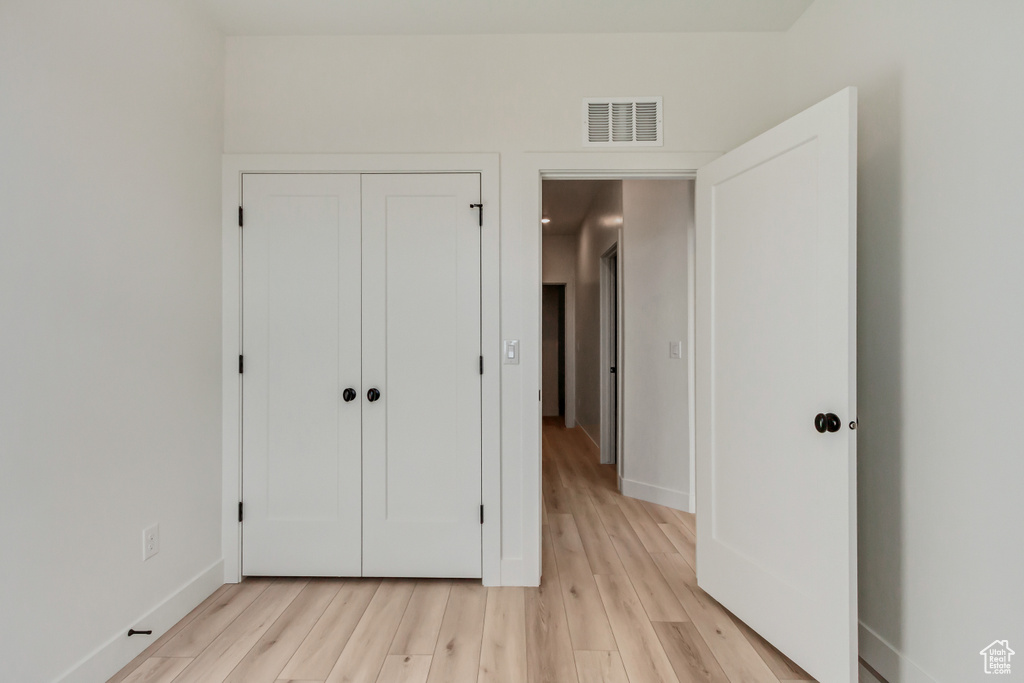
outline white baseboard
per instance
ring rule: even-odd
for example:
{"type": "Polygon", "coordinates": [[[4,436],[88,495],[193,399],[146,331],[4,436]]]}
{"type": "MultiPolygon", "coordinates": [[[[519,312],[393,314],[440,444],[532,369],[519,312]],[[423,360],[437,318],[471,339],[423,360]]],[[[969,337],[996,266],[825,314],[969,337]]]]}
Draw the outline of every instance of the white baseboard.
{"type": "Polygon", "coordinates": [[[524,563],[522,558],[508,558],[501,560],[501,586],[538,586],[540,577],[536,577],[531,581],[526,575],[524,563]]]}
{"type": "Polygon", "coordinates": [[[859,656],[863,660],[889,683],[937,683],[936,679],[926,673],[922,669],[899,652],[889,643],[862,622],[859,626],[859,656]]]}
{"type": "Polygon", "coordinates": [[[99,647],[56,679],[56,683],[94,683],[109,679],[222,585],[224,575],[223,560],[219,560],[189,581],[160,603],[120,630],[99,647]],[[126,635],[129,628],[153,629],[153,636],[136,636],[129,639],[126,635]]]}
{"type": "Polygon", "coordinates": [[[654,503],[682,511],[689,511],[689,493],[681,492],[619,477],[620,490],[623,495],[654,503]]]}
{"type": "Polygon", "coordinates": [[[597,439],[592,435],[589,432],[582,424],[577,425],[589,439],[600,449],[599,439],[597,439]]]}

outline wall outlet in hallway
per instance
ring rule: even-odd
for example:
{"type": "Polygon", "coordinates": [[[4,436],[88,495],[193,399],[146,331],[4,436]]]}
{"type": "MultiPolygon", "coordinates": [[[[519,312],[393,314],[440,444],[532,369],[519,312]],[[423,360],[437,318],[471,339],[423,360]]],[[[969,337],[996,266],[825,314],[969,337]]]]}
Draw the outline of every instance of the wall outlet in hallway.
{"type": "Polygon", "coordinates": [[[143,534],[144,538],[143,562],[149,559],[159,552],[160,543],[159,538],[159,524],[154,524],[145,529],[143,534]]]}

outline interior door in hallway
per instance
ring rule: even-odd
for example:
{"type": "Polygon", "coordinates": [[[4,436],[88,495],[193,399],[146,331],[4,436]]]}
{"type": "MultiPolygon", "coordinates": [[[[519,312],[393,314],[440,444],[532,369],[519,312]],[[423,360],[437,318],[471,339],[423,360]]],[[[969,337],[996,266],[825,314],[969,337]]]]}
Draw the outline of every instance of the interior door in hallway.
{"type": "Polygon", "coordinates": [[[449,174],[371,174],[362,177],[363,267],[363,393],[376,392],[363,409],[363,576],[481,577],[481,438],[480,229],[477,210],[469,205],[480,203],[480,175],[475,173],[449,174]]]}
{"type": "Polygon", "coordinates": [[[243,417],[242,424],[244,520],[242,535],[242,568],[244,575],[359,576],[361,569],[361,400],[346,401],[343,394],[348,387],[361,394],[360,292],[361,288],[359,174],[246,174],[243,179],[245,218],[242,240],[243,278],[243,417]]]}
{"type": "Polygon", "coordinates": [[[850,87],[699,169],[696,188],[697,300],[697,570],[699,585],[818,680],[836,683],[857,680],[856,387],[856,91],[850,87]]]}

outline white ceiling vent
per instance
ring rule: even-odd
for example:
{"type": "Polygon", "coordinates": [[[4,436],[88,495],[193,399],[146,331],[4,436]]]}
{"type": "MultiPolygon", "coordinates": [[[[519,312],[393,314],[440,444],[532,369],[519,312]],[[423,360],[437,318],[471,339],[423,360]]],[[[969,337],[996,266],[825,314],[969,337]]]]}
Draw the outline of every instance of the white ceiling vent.
{"type": "Polygon", "coordinates": [[[663,146],[662,127],[662,97],[624,97],[622,98],[587,98],[583,100],[584,137],[583,146],[663,146]]]}

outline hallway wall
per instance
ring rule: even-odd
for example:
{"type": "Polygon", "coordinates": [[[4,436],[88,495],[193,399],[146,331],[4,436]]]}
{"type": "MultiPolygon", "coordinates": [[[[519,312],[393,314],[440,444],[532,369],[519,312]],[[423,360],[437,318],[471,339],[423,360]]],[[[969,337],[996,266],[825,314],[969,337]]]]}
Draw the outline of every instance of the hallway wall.
{"type": "Polygon", "coordinates": [[[577,245],[576,268],[576,367],[577,421],[595,443],[600,443],[600,379],[605,370],[600,363],[600,258],[620,238],[622,222],[622,181],[607,181],[595,198],[580,228],[577,245]]]}
{"type": "Polygon", "coordinates": [[[622,182],[622,248],[624,361],[623,388],[623,493],[682,510],[689,510],[690,464],[687,316],[688,307],[687,231],[693,228],[694,212],[693,198],[694,182],[689,180],[627,180],[622,182]],[[669,358],[670,341],[681,343],[680,359],[669,358]]]}

